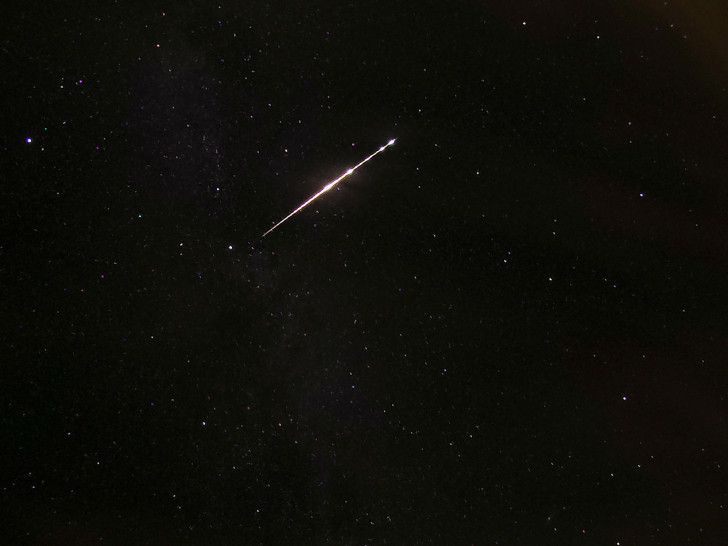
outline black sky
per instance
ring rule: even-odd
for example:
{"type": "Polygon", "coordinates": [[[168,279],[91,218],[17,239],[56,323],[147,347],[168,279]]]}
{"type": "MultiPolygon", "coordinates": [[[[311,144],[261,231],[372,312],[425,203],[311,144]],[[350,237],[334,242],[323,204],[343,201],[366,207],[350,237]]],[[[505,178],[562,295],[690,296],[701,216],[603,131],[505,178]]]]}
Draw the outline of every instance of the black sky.
{"type": "Polygon", "coordinates": [[[728,229],[726,206],[728,19],[719,2],[478,2],[458,2],[346,2],[16,3],[5,12],[1,53],[5,102],[0,121],[2,336],[5,350],[0,360],[1,508],[5,544],[722,544],[728,536],[726,396],[728,229]],[[393,138],[398,141],[263,239],[259,236],[318,190],[393,138]]]}

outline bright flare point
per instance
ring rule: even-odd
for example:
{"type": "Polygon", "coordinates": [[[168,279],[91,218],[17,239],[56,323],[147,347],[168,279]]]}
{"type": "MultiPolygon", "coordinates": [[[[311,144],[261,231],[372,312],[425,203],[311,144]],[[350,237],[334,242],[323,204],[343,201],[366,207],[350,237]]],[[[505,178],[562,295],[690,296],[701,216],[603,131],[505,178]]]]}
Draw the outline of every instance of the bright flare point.
{"type": "Polygon", "coordinates": [[[377,151],[373,153],[356,165],[334,180],[330,182],[322,189],[311,197],[273,226],[261,236],[261,239],[270,233],[287,220],[303,209],[316,199],[333,188],[342,180],[346,177],[354,173],[355,170],[370,160],[388,147],[394,144],[396,139],[392,139],[384,146],[380,147],[377,151]]]}

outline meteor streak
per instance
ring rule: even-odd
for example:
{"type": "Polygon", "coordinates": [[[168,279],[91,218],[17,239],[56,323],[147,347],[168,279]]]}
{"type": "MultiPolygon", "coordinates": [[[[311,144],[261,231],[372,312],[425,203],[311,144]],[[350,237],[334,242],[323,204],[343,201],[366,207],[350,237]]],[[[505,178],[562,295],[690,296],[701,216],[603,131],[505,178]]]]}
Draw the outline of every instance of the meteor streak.
{"type": "Polygon", "coordinates": [[[343,174],[334,180],[330,182],[319,191],[286,216],[267,231],[261,236],[261,239],[270,233],[287,220],[299,212],[319,197],[333,188],[342,180],[348,176],[354,173],[355,170],[370,160],[375,156],[394,144],[396,139],[391,139],[387,144],[381,147],[376,151],[367,157],[355,166],[349,169],[343,174]]]}

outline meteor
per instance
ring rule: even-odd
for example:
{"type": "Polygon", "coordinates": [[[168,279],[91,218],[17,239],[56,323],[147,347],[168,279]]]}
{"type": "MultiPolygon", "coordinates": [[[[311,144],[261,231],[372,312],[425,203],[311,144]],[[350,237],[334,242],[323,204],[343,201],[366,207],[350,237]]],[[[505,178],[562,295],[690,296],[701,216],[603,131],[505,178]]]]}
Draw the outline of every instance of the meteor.
{"type": "Polygon", "coordinates": [[[354,173],[355,170],[370,160],[378,154],[384,151],[387,147],[391,146],[395,143],[396,139],[391,139],[386,145],[382,146],[376,151],[370,155],[353,167],[349,169],[343,174],[327,184],[318,192],[304,202],[263,234],[260,238],[263,238],[270,233],[287,220],[299,212],[315,200],[336,186],[341,180],[354,173]]]}

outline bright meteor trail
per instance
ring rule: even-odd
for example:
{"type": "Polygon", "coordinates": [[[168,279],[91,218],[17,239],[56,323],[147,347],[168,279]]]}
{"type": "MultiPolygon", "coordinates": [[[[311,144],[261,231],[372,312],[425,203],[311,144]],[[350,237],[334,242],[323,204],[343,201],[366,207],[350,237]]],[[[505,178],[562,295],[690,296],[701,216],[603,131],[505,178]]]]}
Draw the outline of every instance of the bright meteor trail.
{"type": "Polygon", "coordinates": [[[346,177],[354,173],[355,170],[370,160],[375,156],[394,144],[396,139],[391,139],[387,144],[381,147],[352,168],[348,169],[343,175],[330,182],[322,189],[307,200],[272,227],[261,236],[261,239],[270,233],[287,220],[303,209],[319,197],[333,188],[342,180],[346,177]]]}

